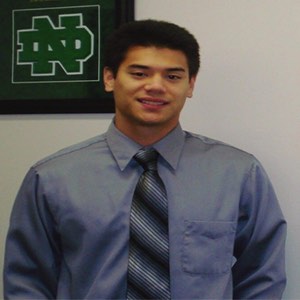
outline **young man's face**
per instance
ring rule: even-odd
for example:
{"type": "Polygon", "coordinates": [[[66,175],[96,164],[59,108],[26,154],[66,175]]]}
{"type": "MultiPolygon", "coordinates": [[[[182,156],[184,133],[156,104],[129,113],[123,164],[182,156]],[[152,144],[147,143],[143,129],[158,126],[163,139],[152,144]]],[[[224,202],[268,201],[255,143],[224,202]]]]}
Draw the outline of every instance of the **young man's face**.
{"type": "Polygon", "coordinates": [[[183,52],[166,48],[146,47],[136,46],[129,49],[125,58],[121,64],[115,77],[113,75],[110,69],[104,69],[104,80],[106,91],[113,91],[114,95],[116,111],[115,119],[116,125],[122,132],[127,133],[138,128],[151,127],[163,130],[165,132],[172,130],[178,123],[180,113],[187,97],[191,97],[194,86],[195,78],[189,78],[189,72],[187,60],[183,52]]]}

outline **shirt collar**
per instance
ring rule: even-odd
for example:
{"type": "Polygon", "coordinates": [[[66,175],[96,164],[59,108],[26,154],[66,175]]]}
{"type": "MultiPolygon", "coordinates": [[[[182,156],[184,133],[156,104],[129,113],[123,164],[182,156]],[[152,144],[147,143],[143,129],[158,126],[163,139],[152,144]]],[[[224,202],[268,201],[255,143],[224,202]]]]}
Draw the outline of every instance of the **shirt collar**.
{"type": "MultiPolygon", "coordinates": [[[[132,158],[142,146],[129,138],[120,131],[115,127],[114,123],[113,121],[110,125],[106,134],[107,140],[108,145],[120,169],[123,171],[130,162],[132,158]]],[[[175,170],[177,167],[178,163],[184,144],[185,134],[179,123],[169,134],[162,139],[156,143],[151,146],[156,149],[164,160],[175,170]]]]}

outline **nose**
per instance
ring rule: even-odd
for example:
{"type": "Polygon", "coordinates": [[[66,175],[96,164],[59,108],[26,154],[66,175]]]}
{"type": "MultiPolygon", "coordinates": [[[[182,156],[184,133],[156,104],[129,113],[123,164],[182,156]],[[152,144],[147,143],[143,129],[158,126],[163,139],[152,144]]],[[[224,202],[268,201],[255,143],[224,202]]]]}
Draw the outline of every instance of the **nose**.
{"type": "Polygon", "coordinates": [[[164,78],[160,75],[156,75],[148,78],[147,82],[146,82],[144,87],[147,92],[158,93],[164,93],[166,90],[164,83],[164,78]]]}

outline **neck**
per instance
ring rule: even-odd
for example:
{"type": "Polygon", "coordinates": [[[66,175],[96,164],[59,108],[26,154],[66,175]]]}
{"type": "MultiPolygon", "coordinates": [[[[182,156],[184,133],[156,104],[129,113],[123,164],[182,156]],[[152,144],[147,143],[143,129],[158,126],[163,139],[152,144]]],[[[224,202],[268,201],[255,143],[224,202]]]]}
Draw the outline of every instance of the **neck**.
{"type": "Polygon", "coordinates": [[[124,127],[116,121],[115,125],[118,129],[119,130],[128,137],[137,143],[143,146],[148,146],[153,144],[157,142],[163,138],[177,126],[177,124],[174,125],[176,126],[165,128],[167,127],[161,126],[154,126],[144,125],[124,127]]]}

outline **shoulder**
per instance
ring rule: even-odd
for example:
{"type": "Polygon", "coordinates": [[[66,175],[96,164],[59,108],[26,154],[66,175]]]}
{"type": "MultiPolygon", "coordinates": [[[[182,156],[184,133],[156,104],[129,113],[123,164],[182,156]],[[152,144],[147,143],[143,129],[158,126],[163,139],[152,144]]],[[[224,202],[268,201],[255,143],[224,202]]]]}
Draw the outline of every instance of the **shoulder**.
{"type": "Polygon", "coordinates": [[[106,137],[106,133],[101,135],[97,136],[75,144],[62,149],[38,161],[33,165],[33,169],[39,170],[41,169],[48,168],[55,165],[63,167],[69,164],[77,164],[88,159],[88,158],[92,159],[93,157],[92,153],[101,153],[107,149],[106,137]]]}
{"type": "Polygon", "coordinates": [[[228,168],[226,167],[242,169],[246,173],[250,171],[253,167],[257,166],[261,167],[261,165],[257,158],[251,153],[234,146],[221,141],[210,138],[202,135],[189,132],[185,131],[186,141],[185,146],[185,150],[186,156],[190,156],[190,159],[205,161],[206,163],[215,167],[215,169],[228,168]]]}
{"type": "Polygon", "coordinates": [[[238,175],[246,181],[252,182],[257,180],[259,182],[269,184],[269,177],[260,161],[253,154],[226,143],[201,135],[189,132],[185,132],[186,136],[186,147],[185,154],[186,160],[190,160],[193,165],[200,165],[202,169],[209,170],[213,170],[214,173],[225,174],[229,178],[233,178],[234,175],[238,175]]]}
{"type": "Polygon", "coordinates": [[[187,144],[192,146],[199,150],[206,151],[210,151],[214,152],[227,154],[238,155],[245,157],[249,157],[253,158],[252,154],[245,151],[227,143],[198,134],[186,131],[185,130],[186,142],[187,144]]]}

